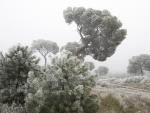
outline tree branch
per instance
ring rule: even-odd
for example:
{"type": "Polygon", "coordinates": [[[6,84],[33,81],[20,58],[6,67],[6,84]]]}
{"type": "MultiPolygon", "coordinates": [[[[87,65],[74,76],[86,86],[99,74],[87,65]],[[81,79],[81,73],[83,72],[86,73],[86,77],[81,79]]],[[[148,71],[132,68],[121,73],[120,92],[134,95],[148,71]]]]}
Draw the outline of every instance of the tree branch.
{"type": "Polygon", "coordinates": [[[82,34],[82,27],[79,25],[77,25],[77,29],[81,38],[82,41],[84,37],[82,34]]]}

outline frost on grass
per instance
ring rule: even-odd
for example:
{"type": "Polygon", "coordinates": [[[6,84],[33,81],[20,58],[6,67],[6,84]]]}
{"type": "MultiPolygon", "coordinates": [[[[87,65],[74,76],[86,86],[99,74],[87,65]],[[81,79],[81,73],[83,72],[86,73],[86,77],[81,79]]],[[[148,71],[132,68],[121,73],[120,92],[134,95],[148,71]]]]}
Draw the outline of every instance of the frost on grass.
{"type": "Polygon", "coordinates": [[[113,75],[102,76],[98,78],[97,83],[99,85],[106,85],[110,86],[114,84],[122,85],[125,84],[148,84],[149,86],[150,82],[150,76],[148,72],[147,74],[143,76],[135,75],[122,74],[121,76],[120,74],[118,75],[119,74],[113,75]]]}

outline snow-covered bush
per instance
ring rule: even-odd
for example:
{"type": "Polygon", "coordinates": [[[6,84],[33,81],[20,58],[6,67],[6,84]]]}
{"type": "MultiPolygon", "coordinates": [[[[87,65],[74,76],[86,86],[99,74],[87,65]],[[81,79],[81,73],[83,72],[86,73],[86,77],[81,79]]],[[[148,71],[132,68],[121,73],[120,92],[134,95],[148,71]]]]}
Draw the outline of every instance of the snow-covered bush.
{"type": "Polygon", "coordinates": [[[13,47],[4,55],[3,56],[1,60],[0,58],[0,79],[1,77],[0,84],[1,84],[0,89],[0,102],[3,103],[7,104],[11,104],[14,102],[17,104],[21,104],[23,105],[25,101],[24,100],[25,96],[24,89],[25,88],[24,86],[26,83],[28,75],[28,72],[32,70],[36,70],[37,66],[38,68],[38,61],[40,60],[35,57],[32,52],[27,46],[18,45],[13,47]]]}
{"type": "Polygon", "coordinates": [[[124,83],[139,83],[150,84],[150,77],[146,75],[144,76],[135,76],[129,77],[124,79],[124,83]]]}
{"type": "Polygon", "coordinates": [[[139,83],[145,78],[142,76],[132,76],[134,77],[130,77],[126,78],[125,83],[139,83]]]}
{"type": "Polygon", "coordinates": [[[105,75],[108,74],[109,69],[107,67],[103,66],[99,66],[95,71],[95,73],[99,76],[105,75]]]}
{"type": "Polygon", "coordinates": [[[28,108],[29,113],[97,113],[98,107],[98,100],[96,95],[92,94],[91,93],[91,88],[95,85],[94,76],[92,76],[83,63],[76,57],[71,55],[71,53],[67,51],[63,51],[63,52],[59,54],[55,57],[53,58],[52,63],[45,72],[38,73],[30,72],[29,75],[27,87],[28,87],[28,94],[26,100],[27,110],[28,108]]]}
{"type": "Polygon", "coordinates": [[[92,71],[95,67],[94,63],[93,62],[89,62],[89,60],[87,63],[87,60],[84,64],[88,69],[92,71]]]}
{"type": "Polygon", "coordinates": [[[9,106],[6,104],[0,104],[0,113],[27,113],[25,107],[24,107],[20,105],[19,106],[14,103],[10,106],[9,106]]]}
{"type": "Polygon", "coordinates": [[[150,71],[150,55],[146,54],[142,54],[138,56],[134,56],[129,60],[129,64],[127,70],[128,73],[131,74],[144,75],[145,73],[145,71],[150,71]]]}

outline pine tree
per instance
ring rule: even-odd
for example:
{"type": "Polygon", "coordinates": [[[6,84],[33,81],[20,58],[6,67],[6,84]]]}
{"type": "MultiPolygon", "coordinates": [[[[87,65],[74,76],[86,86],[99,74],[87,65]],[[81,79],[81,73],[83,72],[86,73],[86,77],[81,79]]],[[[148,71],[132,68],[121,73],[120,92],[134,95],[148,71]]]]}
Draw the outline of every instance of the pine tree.
{"type": "Polygon", "coordinates": [[[87,69],[85,65],[76,56],[72,56],[69,52],[65,53],[64,52],[54,58],[52,64],[46,72],[44,72],[39,75],[35,74],[34,72],[30,72],[29,75],[28,82],[27,87],[28,85],[28,94],[26,99],[27,107],[29,111],[29,113],[96,113],[98,109],[98,103],[97,96],[91,93],[92,86],[93,88],[95,84],[94,78],[87,69]]]}
{"type": "Polygon", "coordinates": [[[26,84],[28,72],[32,70],[35,70],[37,66],[37,64],[39,60],[34,56],[33,57],[32,50],[31,52],[27,46],[16,45],[18,46],[16,46],[11,48],[9,51],[4,57],[3,63],[0,64],[3,64],[1,67],[3,74],[0,75],[3,76],[2,82],[1,82],[3,85],[3,89],[1,91],[1,97],[4,97],[1,100],[2,103],[6,103],[11,104],[14,102],[17,104],[24,104],[25,93],[24,92],[24,85],[26,84]]]}

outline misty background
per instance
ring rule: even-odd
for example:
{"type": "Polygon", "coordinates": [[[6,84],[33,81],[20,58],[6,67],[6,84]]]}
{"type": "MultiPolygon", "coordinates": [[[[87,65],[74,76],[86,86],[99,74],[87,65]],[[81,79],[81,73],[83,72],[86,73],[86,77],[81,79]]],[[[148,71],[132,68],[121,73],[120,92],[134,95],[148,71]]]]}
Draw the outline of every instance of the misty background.
{"type": "MultiPolygon", "coordinates": [[[[114,15],[123,23],[123,28],[127,29],[127,37],[118,47],[115,53],[112,57],[108,58],[106,62],[101,62],[95,61],[96,65],[103,65],[108,67],[112,73],[116,73],[125,72],[128,64],[128,59],[132,57],[143,53],[146,54],[150,54],[150,35],[149,31],[150,27],[150,12],[149,14],[150,9],[149,4],[150,4],[149,0],[53,0],[55,1],[49,0],[0,0],[0,51],[6,52],[10,47],[19,43],[30,46],[33,40],[42,39],[54,41],[60,46],[61,46],[68,42],[75,41],[79,41],[80,37],[77,32],[75,24],[70,25],[66,24],[63,15],[63,10],[67,8],[68,6],[73,7],[78,7],[82,6],[86,8],[91,8],[101,10],[106,9],[110,11],[112,15],[114,15]]],[[[92,58],[87,58],[90,59],[92,58]]]]}

